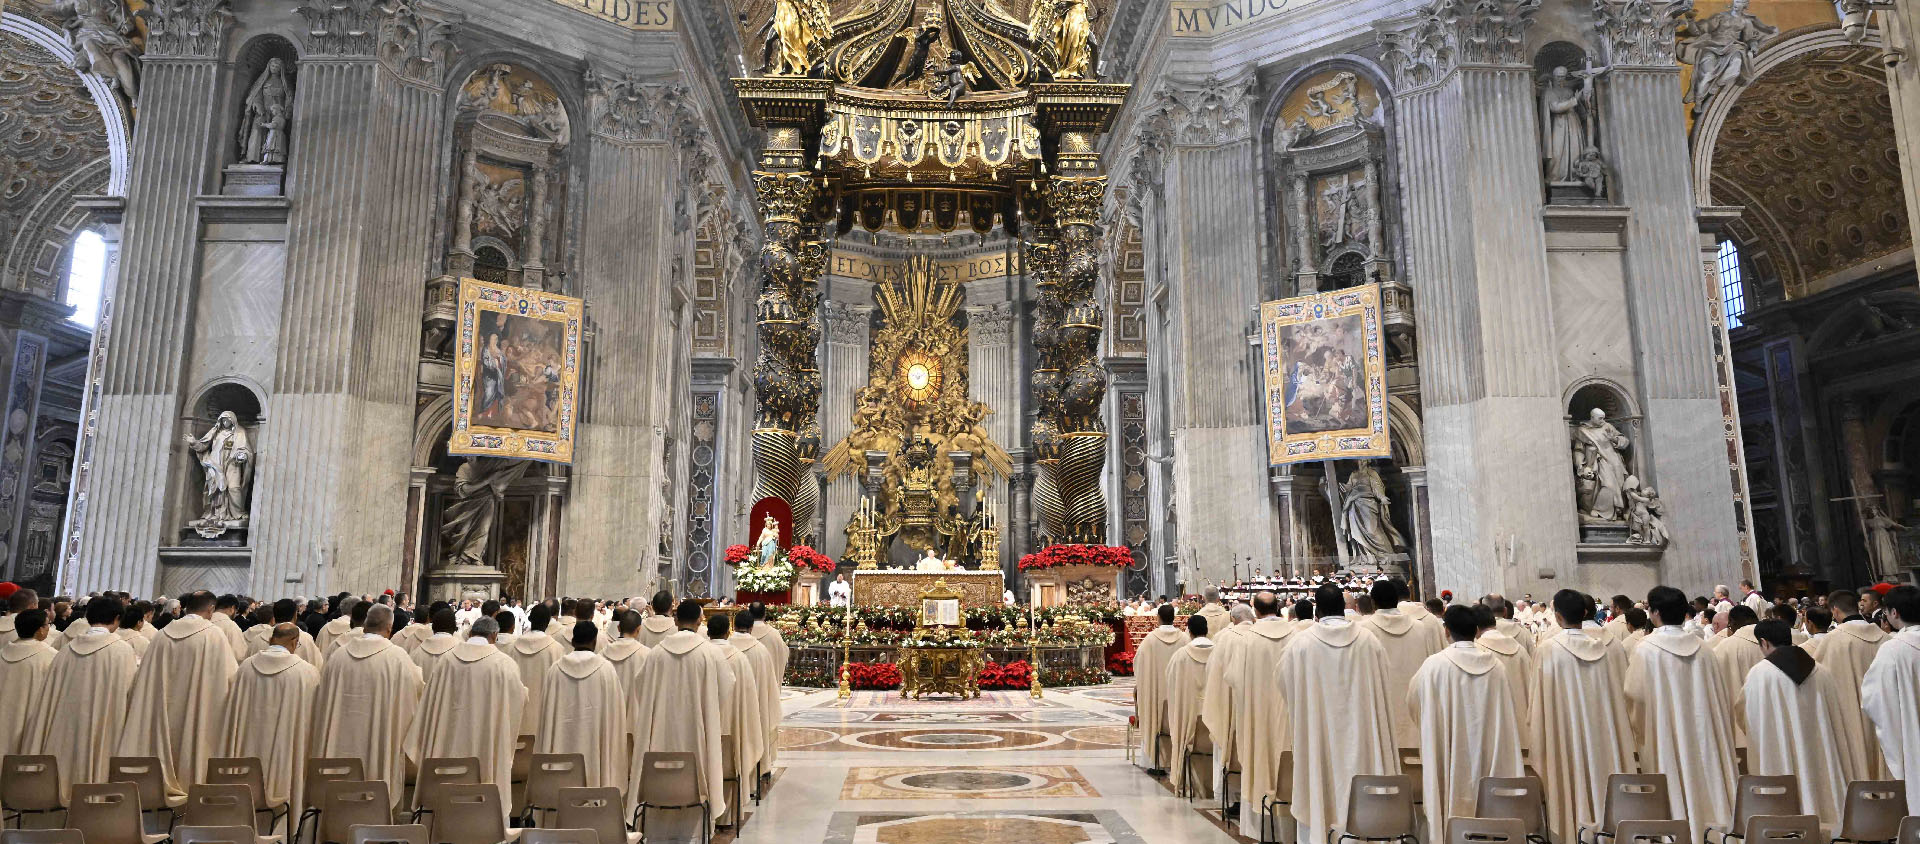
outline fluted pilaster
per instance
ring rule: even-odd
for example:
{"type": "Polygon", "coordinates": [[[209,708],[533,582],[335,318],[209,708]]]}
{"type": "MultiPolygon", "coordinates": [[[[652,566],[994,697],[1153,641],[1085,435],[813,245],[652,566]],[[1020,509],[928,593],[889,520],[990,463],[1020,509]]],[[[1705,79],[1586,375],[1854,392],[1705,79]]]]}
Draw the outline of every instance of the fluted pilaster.
{"type": "Polygon", "coordinates": [[[98,401],[91,408],[97,432],[90,454],[83,454],[88,476],[75,495],[85,497],[84,520],[76,543],[63,550],[61,587],[78,592],[106,589],[149,591],[157,586],[156,551],[171,526],[163,524],[168,488],[176,486],[169,470],[183,401],[182,383],[196,283],[198,219],[193,197],[208,191],[215,152],[213,125],[223,110],[217,63],[209,57],[149,58],[143,65],[141,120],[136,127],[115,294],[112,337],[100,360],[98,401]]]}
{"type": "MultiPolygon", "coordinates": [[[[872,308],[829,301],[822,305],[824,336],[822,360],[825,378],[820,416],[823,443],[839,443],[850,433],[855,395],[869,382],[870,318],[872,308]]],[[[825,503],[825,535],[821,537],[819,550],[837,559],[844,553],[846,544],[845,525],[858,506],[861,488],[857,478],[843,477],[828,485],[825,503]]]]}

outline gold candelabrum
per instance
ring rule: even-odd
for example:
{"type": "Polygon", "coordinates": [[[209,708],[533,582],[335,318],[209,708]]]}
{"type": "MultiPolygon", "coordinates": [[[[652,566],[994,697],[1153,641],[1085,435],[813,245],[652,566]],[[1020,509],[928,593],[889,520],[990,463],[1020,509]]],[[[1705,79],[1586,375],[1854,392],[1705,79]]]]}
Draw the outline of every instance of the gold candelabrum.
{"type": "Polygon", "coordinates": [[[1030,680],[1030,696],[1034,699],[1041,699],[1043,695],[1043,687],[1040,677],[1040,664],[1038,646],[1038,640],[1040,633],[1040,625],[1035,612],[1030,609],[1030,614],[1034,614],[1034,620],[1030,627],[1030,646],[1029,663],[1031,667],[1030,680]]]}
{"type": "Polygon", "coordinates": [[[878,570],[879,534],[877,523],[877,513],[871,499],[862,497],[857,515],[859,527],[855,531],[855,541],[857,545],[854,555],[857,570],[878,570]]]}
{"type": "Polygon", "coordinates": [[[843,657],[839,673],[838,698],[842,700],[849,700],[851,696],[850,673],[850,655],[852,632],[853,606],[843,607],[843,657]]]}
{"type": "Polygon", "coordinates": [[[981,501],[977,506],[981,508],[980,515],[980,528],[978,533],[980,544],[980,570],[988,571],[1000,568],[1000,540],[997,524],[990,510],[986,509],[985,501],[981,501]]]}

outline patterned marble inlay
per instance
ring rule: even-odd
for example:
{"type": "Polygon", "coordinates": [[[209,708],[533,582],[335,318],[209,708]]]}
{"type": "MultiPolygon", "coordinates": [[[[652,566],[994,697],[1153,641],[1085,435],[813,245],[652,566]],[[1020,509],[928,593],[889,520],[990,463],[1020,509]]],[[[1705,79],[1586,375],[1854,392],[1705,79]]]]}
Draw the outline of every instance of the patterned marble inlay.
{"type": "Polygon", "coordinates": [[[1084,812],[992,812],[908,815],[904,814],[835,813],[830,822],[826,844],[982,844],[1008,842],[1027,844],[1144,844],[1143,840],[1113,811],[1084,812]]]}
{"type": "Polygon", "coordinates": [[[849,769],[841,793],[842,800],[895,799],[919,799],[1072,798],[1101,796],[1072,766],[943,767],[907,766],[903,767],[855,767],[849,769]]]}
{"type": "Polygon", "coordinates": [[[821,709],[829,707],[905,711],[939,711],[948,712],[966,710],[1005,712],[1060,706],[1060,704],[1044,699],[1034,700],[1027,691],[983,691],[978,698],[965,701],[946,699],[928,699],[916,700],[902,697],[898,691],[854,691],[850,701],[829,700],[818,705],[821,709]]]}

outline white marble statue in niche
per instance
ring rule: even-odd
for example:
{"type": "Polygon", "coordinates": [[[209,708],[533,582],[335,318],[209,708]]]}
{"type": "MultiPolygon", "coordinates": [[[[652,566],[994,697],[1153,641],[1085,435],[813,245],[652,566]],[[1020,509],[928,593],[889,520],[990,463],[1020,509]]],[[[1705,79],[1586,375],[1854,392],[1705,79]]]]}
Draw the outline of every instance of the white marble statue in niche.
{"type": "Polygon", "coordinates": [[[91,73],[104,79],[132,103],[138,96],[137,52],[131,38],[137,32],[126,0],[56,0],[49,11],[67,32],[75,49],[74,68],[82,73],[91,73]]]}
{"type": "Polygon", "coordinates": [[[1340,487],[1343,530],[1351,559],[1357,563],[1381,567],[1404,547],[1405,541],[1391,522],[1389,501],[1384,482],[1371,461],[1361,461],[1340,487]]]}
{"type": "Polygon", "coordinates": [[[188,522],[188,527],[205,539],[215,539],[231,531],[247,529],[248,521],[247,499],[250,486],[254,456],[246,430],[232,411],[222,411],[208,430],[197,438],[188,435],[186,442],[201,470],[203,486],[201,511],[198,517],[188,522]]]}
{"type": "Polygon", "coordinates": [[[246,164],[282,165],[286,162],[288,145],[287,134],[292,112],[293,85],[282,59],[272,58],[250,88],[244,102],[238,137],[241,153],[240,162],[246,164]]]}
{"type": "Polygon", "coordinates": [[[495,457],[469,457],[455,472],[452,495],[446,505],[441,525],[442,557],[448,565],[485,565],[494,525],[507,489],[529,470],[531,461],[495,457]]]}
{"type": "Polygon", "coordinates": [[[1605,165],[1598,148],[1594,83],[1596,78],[1609,71],[1610,67],[1595,68],[1589,58],[1582,70],[1563,65],[1552,68],[1543,78],[1540,99],[1540,117],[1542,153],[1546,179],[1550,189],[1577,189],[1595,197],[1603,196],[1605,184],[1605,165]]]}
{"type": "Polygon", "coordinates": [[[1627,503],[1626,492],[1630,476],[1624,456],[1630,444],[1626,436],[1607,420],[1605,410],[1593,407],[1588,418],[1574,427],[1572,434],[1578,501],[1581,517],[1591,521],[1618,522],[1623,519],[1627,503]]]}

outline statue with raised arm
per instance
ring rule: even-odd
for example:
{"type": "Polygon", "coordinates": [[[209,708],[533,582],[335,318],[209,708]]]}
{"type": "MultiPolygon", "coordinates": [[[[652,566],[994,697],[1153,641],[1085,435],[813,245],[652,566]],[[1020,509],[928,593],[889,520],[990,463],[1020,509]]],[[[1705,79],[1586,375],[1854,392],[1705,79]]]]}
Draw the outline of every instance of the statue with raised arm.
{"type": "Polygon", "coordinates": [[[1679,60],[1693,65],[1692,83],[1683,101],[1692,105],[1693,114],[1698,117],[1718,93],[1750,83],[1753,77],[1753,60],[1762,45],[1779,31],[1748,12],[1750,0],[1732,0],[1729,8],[1700,22],[1690,22],[1680,29],[1679,60]]]}
{"type": "Polygon", "coordinates": [[[248,522],[247,496],[251,481],[253,455],[248,435],[232,411],[222,411],[208,430],[198,438],[188,437],[186,442],[202,472],[202,508],[199,516],[187,525],[204,538],[216,538],[231,530],[244,529],[248,522]]]}
{"type": "Polygon", "coordinates": [[[131,102],[138,100],[137,54],[131,38],[136,32],[132,15],[125,0],[56,0],[49,11],[66,31],[75,49],[74,68],[82,73],[91,73],[104,79],[131,102]]]}

